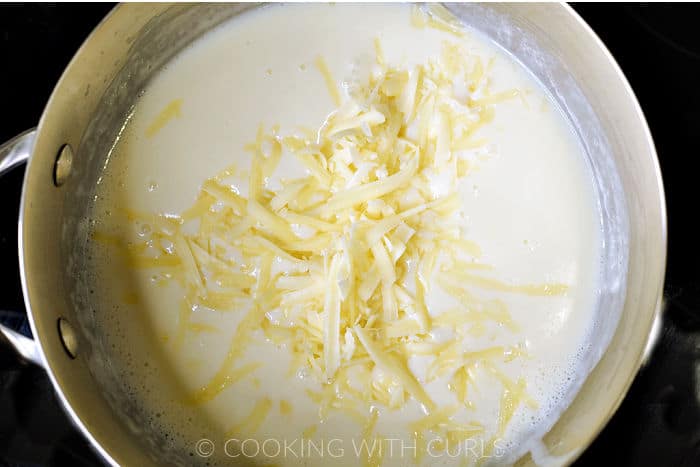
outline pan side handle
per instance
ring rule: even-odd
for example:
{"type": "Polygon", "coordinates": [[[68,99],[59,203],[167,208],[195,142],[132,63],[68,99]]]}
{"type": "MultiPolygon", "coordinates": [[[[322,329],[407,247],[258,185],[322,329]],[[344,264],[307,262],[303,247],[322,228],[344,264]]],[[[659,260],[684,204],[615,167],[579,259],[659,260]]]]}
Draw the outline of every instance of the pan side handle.
{"type": "MultiPolygon", "coordinates": [[[[0,176],[17,166],[26,162],[30,157],[33,147],[36,133],[36,129],[30,129],[22,133],[0,146],[0,176]]],[[[41,354],[35,341],[1,324],[0,325],[0,342],[4,341],[17,352],[22,359],[28,362],[43,366],[41,354]]]]}
{"type": "Polygon", "coordinates": [[[36,134],[36,129],[30,129],[18,135],[0,146],[0,176],[7,172],[13,168],[26,162],[29,158],[32,151],[36,134]]]}

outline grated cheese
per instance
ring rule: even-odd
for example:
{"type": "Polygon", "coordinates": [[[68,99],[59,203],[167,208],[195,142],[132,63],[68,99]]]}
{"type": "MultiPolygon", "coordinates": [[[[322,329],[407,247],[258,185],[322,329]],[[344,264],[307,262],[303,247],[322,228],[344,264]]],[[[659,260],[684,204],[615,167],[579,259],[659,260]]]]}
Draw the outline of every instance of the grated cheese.
{"type": "Polygon", "coordinates": [[[226,436],[231,436],[243,433],[252,433],[258,430],[258,429],[265,420],[272,406],[272,401],[268,398],[263,398],[257,401],[250,413],[245,419],[231,428],[226,434],[226,436]]]}
{"type": "Polygon", "coordinates": [[[146,128],[146,136],[150,138],[154,136],[173,119],[181,117],[182,99],[175,99],[168,104],[155,118],[151,124],[146,128]]]}

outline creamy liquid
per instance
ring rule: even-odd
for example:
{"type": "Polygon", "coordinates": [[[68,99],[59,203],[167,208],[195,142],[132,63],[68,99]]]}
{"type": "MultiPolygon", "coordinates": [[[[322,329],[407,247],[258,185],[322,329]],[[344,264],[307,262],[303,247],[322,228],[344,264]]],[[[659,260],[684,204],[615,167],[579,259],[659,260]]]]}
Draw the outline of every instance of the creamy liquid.
{"type": "MultiPolygon", "coordinates": [[[[179,214],[193,203],[203,181],[235,162],[245,172],[251,156],[242,147],[254,139],[258,125],[280,125],[280,133],[291,132],[300,126],[318,128],[335,106],[313,61],[321,54],[336,80],[349,82],[368,73],[374,60],[373,39],[380,38],[387,62],[407,68],[439,55],[443,41],[464,44],[470,51],[493,61],[491,88],[496,91],[514,88],[525,91],[524,97],[497,105],[495,120],[479,132],[490,140],[492,154],[462,186],[466,234],[483,250],[483,261],[494,266],[494,277],[513,283],[566,283],[571,287],[564,296],[532,297],[490,292],[482,296],[504,299],[520,332],[490,332],[468,344],[475,349],[496,345],[522,345],[530,356],[503,366],[511,378],[523,377],[538,409],[521,405],[508,427],[494,463],[502,463],[542,427],[549,426],[569,399],[568,392],[593,322],[599,263],[600,233],[591,174],[574,133],[542,88],[511,58],[473,31],[463,38],[432,28],[418,29],[411,25],[411,8],[404,5],[341,5],[291,5],[266,7],[244,14],[210,33],[180,54],[149,85],[113,152],[99,189],[94,215],[98,229],[121,229],[136,237],[149,227],[120,225],[120,207],[143,212],[179,214]],[[180,113],[151,137],[146,134],[164,108],[176,98],[182,101],[180,113]]],[[[277,444],[266,445],[272,459],[260,457],[262,463],[311,465],[356,464],[362,424],[334,411],[319,425],[318,409],[305,391],[320,388],[320,383],[302,374],[288,375],[289,353],[260,337],[254,340],[246,358],[266,364],[201,407],[182,403],[217,372],[242,314],[199,310],[191,320],[216,327],[216,332],[188,333],[180,349],[171,344],[176,331],[181,290],[175,282],[157,286],[157,270],[130,271],[112,251],[97,242],[93,247],[95,287],[100,291],[98,320],[121,362],[125,385],[152,418],[153,426],[172,435],[173,443],[194,454],[190,461],[235,463],[255,451],[250,443],[246,456],[229,458],[239,453],[233,443],[226,450],[224,433],[247,416],[258,398],[266,395],[274,402],[268,416],[256,431],[235,437],[294,442],[311,426],[317,426],[310,438],[318,449],[322,440],[340,440],[322,447],[323,455],[297,441],[292,449],[276,455],[277,444]],[[195,446],[200,437],[214,440],[215,454],[207,459],[200,457],[195,446]],[[292,406],[291,414],[279,408],[282,399],[292,406]]],[[[384,451],[384,465],[412,465],[413,439],[406,424],[425,415],[413,400],[399,411],[381,410],[375,433],[403,441],[384,451]]],[[[495,430],[500,392],[479,383],[469,390],[476,404],[468,418],[495,430]]],[[[430,395],[440,404],[452,404],[455,398],[443,385],[429,384],[430,395]]],[[[459,465],[463,457],[424,456],[425,465],[459,465]]],[[[283,160],[281,174],[304,173],[295,160],[283,160]]],[[[425,360],[417,356],[408,363],[417,375],[424,371],[425,360]]],[[[445,298],[436,292],[428,298],[430,307],[438,307],[445,298]]]]}

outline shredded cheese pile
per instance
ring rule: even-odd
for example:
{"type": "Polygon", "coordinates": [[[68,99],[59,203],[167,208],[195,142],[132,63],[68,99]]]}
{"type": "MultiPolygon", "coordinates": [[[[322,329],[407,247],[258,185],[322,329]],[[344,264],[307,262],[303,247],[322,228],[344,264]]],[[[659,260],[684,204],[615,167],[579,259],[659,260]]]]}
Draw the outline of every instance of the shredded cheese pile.
{"type": "MultiPolygon", "coordinates": [[[[191,331],[197,331],[190,317],[197,308],[244,313],[219,372],[192,397],[196,403],[208,402],[230,385],[256,370],[261,363],[240,363],[258,329],[273,343],[284,346],[293,356],[292,375],[301,371],[323,383],[321,391],[308,394],[319,406],[321,420],[331,411],[341,411],[361,423],[365,439],[373,436],[379,408],[400,409],[411,399],[420,403],[427,415],[410,426],[419,441],[428,433],[447,442],[467,439],[484,431],[479,423],[458,423],[452,415],[472,406],[468,389],[478,376],[491,378],[502,393],[498,437],[521,404],[537,405],[525,392],[525,381],[509,379],[498,366],[525,354],[519,347],[469,348],[470,337],[483,335],[489,327],[518,332],[503,300],[482,298],[474,291],[485,290],[541,296],[561,294],[568,288],[564,284],[512,285],[494,278],[489,266],[479,261],[480,247],[466,238],[458,188],[490,151],[486,140],[476,137],[479,129],[493,120],[495,104],[520,95],[516,89],[491,94],[487,77],[489,66],[457,45],[446,43],[440,57],[409,70],[387,65],[379,40],[375,42],[376,64],[366,82],[350,84],[341,92],[321,56],[315,61],[338,107],[316,131],[282,136],[277,127],[260,127],[255,142],[247,147],[252,154],[246,195],[235,184],[243,172],[234,166],[204,182],[196,202],[178,217],[130,213],[131,218],[150,226],[142,243],[128,245],[132,267],[159,268],[161,280],[180,280],[186,291],[180,310],[177,344],[191,331]],[[425,384],[445,377],[458,405],[442,406],[428,394],[425,384]],[[286,179],[276,171],[281,158],[292,157],[307,170],[304,177],[286,179]],[[432,310],[427,297],[438,288],[454,300],[452,309],[432,310]],[[425,375],[415,375],[409,367],[409,358],[419,355],[432,357],[425,375]],[[451,339],[440,339],[438,330],[447,331],[451,339]]],[[[242,425],[258,426],[255,415],[267,413],[272,402],[263,398],[242,425]]]]}

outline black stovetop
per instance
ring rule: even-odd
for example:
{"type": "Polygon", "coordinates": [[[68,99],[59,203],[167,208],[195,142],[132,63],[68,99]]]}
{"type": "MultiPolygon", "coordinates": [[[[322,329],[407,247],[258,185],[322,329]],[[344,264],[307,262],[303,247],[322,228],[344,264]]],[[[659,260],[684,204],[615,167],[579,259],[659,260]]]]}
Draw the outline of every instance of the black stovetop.
{"type": "MultiPolygon", "coordinates": [[[[700,5],[663,4],[645,5],[577,4],[575,8],[605,42],[627,76],[643,108],[655,140],[665,182],[669,220],[669,247],[664,324],[659,342],[648,365],[641,370],[620,409],[598,438],[576,463],[576,467],[600,465],[635,466],[700,466],[700,292],[699,241],[696,226],[700,148],[700,28],[696,27],[700,14],[700,5]]],[[[0,141],[6,140],[37,123],[48,96],[70,58],[90,31],[110,9],[111,5],[51,5],[0,5],[0,141]]],[[[99,465],[98,459],[58,406],[48,380],[41,369],[19,364],[11,353],[0,349],[0,466],[61,465],[99,465]]],[[[16,227],[23,170],[19,167],[0,181],[0,319],[28,332],[18,274],[16,227]]]]}

